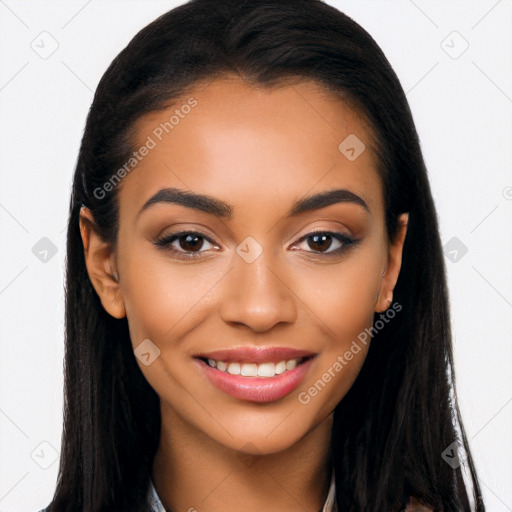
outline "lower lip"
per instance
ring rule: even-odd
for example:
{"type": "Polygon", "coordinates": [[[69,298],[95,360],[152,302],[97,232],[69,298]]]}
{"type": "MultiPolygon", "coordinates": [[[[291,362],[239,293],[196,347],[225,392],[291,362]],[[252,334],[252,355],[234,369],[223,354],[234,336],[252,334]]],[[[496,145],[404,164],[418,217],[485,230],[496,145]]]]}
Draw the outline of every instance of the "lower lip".
{"type": "Polygon", "coordinates": [[[286,396],[299,386],[304,379],[312,364],[314,358],[310,358],[294,368],[274,377],[246,377],[239,375],[233,375],[210,366],[201,359],[196,359],[210,382],[219,389],[235,398],[243,400],[261,403],[265,403],[278,400],[286,396]]]}

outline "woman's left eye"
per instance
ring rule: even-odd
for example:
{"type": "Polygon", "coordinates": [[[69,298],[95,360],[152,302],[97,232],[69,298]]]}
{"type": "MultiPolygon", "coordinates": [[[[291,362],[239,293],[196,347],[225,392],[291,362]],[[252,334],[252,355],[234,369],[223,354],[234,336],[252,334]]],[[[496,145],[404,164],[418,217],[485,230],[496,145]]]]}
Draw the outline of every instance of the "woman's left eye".
{"type": "MultiPolygon", "coordinates": [[[[190,231],[184,231],[165,236],[158,239],[153,243],[158,246],[169,250],[179,258],[196,258],[201,256],[201,253],[213,248],[219,247],[203,233],[190,231]],[[205,249],[205,243],[209,245],[205,249]]],[[[355,245],[359,241],[340,233],[325,231],[318,231],[306,235],[293,246],[295,247],[305,242],[309,248],[306,252],[310,252],[317,255],[335,256],[339,255],[351,246],[355,245]]]]}
{"type": "Polygon", "coordinates": [[[297,244],[306,242],[306,245],[313,251],[307,251],[318,255],[334,256],[339,255],[351,246],[356,244],[358,240],[353,239],[341,233],[325,231],[319,231],[317,232],[310,233],[303,237],[297,244]]]}

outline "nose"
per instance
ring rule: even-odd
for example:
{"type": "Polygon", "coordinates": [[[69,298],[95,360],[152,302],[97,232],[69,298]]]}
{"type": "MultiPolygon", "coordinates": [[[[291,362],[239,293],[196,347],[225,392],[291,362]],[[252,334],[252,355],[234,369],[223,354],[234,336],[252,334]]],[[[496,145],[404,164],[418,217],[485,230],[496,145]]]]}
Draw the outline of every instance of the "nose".
{"type": "Polygon", "coordinates": [[[255,332],[265,332],[280,324],[290,324],[296,321],[297,313],[296,297],[276,265],[267,260],[264,253],[251,263],[245,262],[242,258],[236,257],[234,263],[234,267],[223,281],[221,290],[222,294],[219,304],[219,314],[223,321],[230,324],[245,325],[255,332]]]}

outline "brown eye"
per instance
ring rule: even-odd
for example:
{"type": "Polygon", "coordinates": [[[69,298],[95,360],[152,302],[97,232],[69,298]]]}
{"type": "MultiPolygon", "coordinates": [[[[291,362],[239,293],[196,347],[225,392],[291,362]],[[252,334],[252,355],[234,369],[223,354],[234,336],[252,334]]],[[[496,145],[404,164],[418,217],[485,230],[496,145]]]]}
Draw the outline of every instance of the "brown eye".
{"type": "Polygon", "coordinates": [[[308,246],[315,251],[322,252],[327,250],[331,246],[333,238],[330,234],[324,233],[319,234],[315,234],[308,236],[308,246]]]}
{"type": "Polygon", "coordinates": [[[198,250],[202,247],[204,239],[203,237],[196,234],[186,234],[178,237],[177,239],[179,243],[180,248],[187,252],[193,252],[198,250]]]}
{"type": "Polygon", "coordinates": [[[297,245],[301,244],[305,241],[307,241],[307,247],[306,252],[313,254],[329,256],[337,256],[347,250],[352,246],[355,246],[360,240],[353,239],[341,233],[331,232],[317,232],[310,233],[301,239],[297,245]]]}
{"type": "Polygon", "coordinates": [[[210,249],[217,247],[207,236],[199,232],[179,232],[173,234],[167,235],[156,240],[154,244],[169,251],[178,258],[188,258],[201,257],[203,253],[210,249]]]}

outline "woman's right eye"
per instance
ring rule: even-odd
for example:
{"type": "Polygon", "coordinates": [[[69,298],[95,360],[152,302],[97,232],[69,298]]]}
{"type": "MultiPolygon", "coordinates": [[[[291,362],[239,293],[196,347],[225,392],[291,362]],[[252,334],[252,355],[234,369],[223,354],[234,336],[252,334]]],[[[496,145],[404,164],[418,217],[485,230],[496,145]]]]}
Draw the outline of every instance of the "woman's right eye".
{"type": "Polygon", "coordinates": [[[184,231],[160,237],[153,243],[158,246],[168,250],[180,258],[194,258],[201,257],[202,250],[205,242],[211,246],[206,248],[208,249],[214,248],[214,243],[203,233],[191,231],[184,231]]]}

